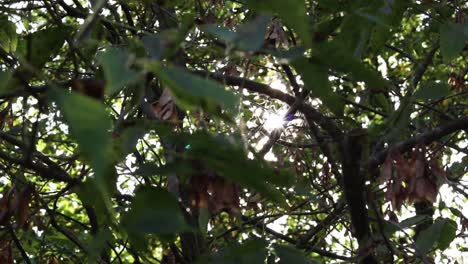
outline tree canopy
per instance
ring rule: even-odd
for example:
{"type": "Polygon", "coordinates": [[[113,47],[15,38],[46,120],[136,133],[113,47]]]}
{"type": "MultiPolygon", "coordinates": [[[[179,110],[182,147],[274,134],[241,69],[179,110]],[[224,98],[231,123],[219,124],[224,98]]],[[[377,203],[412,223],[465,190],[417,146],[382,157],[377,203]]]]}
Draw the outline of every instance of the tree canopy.
{"type": "Polygon", "coordinates": [[[467,2],[458,0],[378,0],[370,1],[314,0],[196,0],[92,0],[3,0],[0,4],[0,263],[410,263],[467,263],[468,240],[467,115],[468,33],[467,2]]]}

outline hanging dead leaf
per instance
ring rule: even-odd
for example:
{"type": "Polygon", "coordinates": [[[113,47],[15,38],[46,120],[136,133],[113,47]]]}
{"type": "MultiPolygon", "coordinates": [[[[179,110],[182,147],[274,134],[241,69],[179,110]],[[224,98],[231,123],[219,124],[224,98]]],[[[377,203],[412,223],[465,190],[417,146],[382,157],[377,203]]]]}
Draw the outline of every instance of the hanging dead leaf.
{"type": "Polygon", "coordinates": [[[241,72],[237,69],[237,65],[231,62],[227,62],[229,63],[222,69],[224,74],[226,75],[233,76],[239,76],[241,72]]]}
{"type": "Polygon", "coordinates": [[[59,262],[58,258],[54,256],[50,256],[47,261],[47,264],[59,264],[59,262]]]}
{"type": "Polygon", "coordinates": [[[261,195],[258,193],[254,194],[252,194],[252,195],[248,197],[247,202],[247,209],[252,209],[257,212],[257,211],[261,210],[260,209],[259,205],[262,199],[261,195]]]}
{"type": "Polygon", "coordinates": [[[397,223],[399,222],[398,217],[395,213],[394,211],[390,210],[390,208],[388,207],[385,213],[388,216],[389,220],[394,222],[397,223]]]}
{"type": "Polygon", "coordinates": [[[0,225],[5,225],[9,220],[12,214],[11,206],[10,206],[12,198],[13,200],[15,189],[13,188],[4,193],[3,197],[0,200],[0,225]]]}
{"type": "Polygon", "coordinates": [[[217,176],[211,181],[209,186],[208,191],[211,195],[211,204],[210,213],[213,215],[225,210],[232,215],[238,215],[240,211],[239,206],[239,188],[236,184],[232,183],[221,177],[217,176]]]}
{"type": "Polygon", "coordinates": [[[158,101],[154,104],[153,105],[153,109],[157,117],[161,120],[177,121],[178,119],[177,107],[176,106],[173,97],[169,89],[164,89],[158,101]]]}
{"type": "Polygon", "coordinates": [[[235,28],[237,25],[236,17],[234,16],[232,17],[228,17],[224,22],[224,26],[231,29],[235,28]]]}
{"type": "Polygon", "coordinates": [[[382,184],[391,180],[392,176],[392,174],[393,160],[390,154],[388,154],[383,164],[382,165],[379,179],[379,183],[382,184]]]}
{"type": "Polygon", "coordinates": [[[27,222],[29,215],[29,204],[31,200],[34,190],[34,186],[32,185],[26,185],[20,193],[19,192],[18,199],[18,204],[16,209],[15,207],[16,215],[17,227],[20,228],[26,228],[27,226],[27,222]]]}
{"type": "Polygon", "coordinates": [[[417,178],[425,177],[424,176],[426,172],[426,161],[425,157],[424,148],[422,147],[418,147],[413,153],[413,158],[414,176],[417,178]]]}
{"type": "Polygon", "coordinates": [[[11,108],[9,104],[8,106],[1,110],[0,113],[0,129],[3,128],[5,121],[6,120],[8,119],[9,111],[10,113],[10,108],[11,108]]]}
{"type": "Polygon", "coordinates": [[[387,201],[390,201],[393,209],[399,211],[405,200],[407,196],[406,190],[403,186],[401,180],[392,180],[392,182],[387,186],[387,190],[385,193],[384,197],[385,197],[387,201]]]}
{"type": "Polygon", "coordinates": [[[280,47],[287,48],[289,47],[289,43],[288,38],[283,28],[282,24],[278,18],[274,18],[272,21],[271,25],[270,30],[267,35],[267,43],[271,43],[274,47],[280,47]]]}
{"type": "Polygon", "coordinates": [[[224,2],[226,1],[222,0],[209,0],[208,2],[210,6],[219,5],[224,5],[224,2]]]}
{"type": "Polygon", "coordinates": [[[392,155],[393,159],[396,163],[396,170],[401,180],[405,180],[409,178],[411,175],[412,170],[408,163],[399,152],[393,152],[392,155]]]}
{"type": "Polygon", "coordinates": [[[213,173],[202,168],[201,162],[193,161],[192,166],[198,172],[192,175],[189,181],[189,185],[190,187],[188,193],[191,203],[194,208],[207,208],[211,216],[213,216],[223,211],[227,212],[231,215],[236,215],[240,212],[239,205],[239,187],[235,184],[213,173]]]}
{"type": "Polygon", "coordinates": [[[434,203],[436,200],[438,192],[437,180],[434,176],[432,171],[429,167],[429,164],[426,159],[425,148],[424,146],[417,146],[411,154],[411,158],[405,160],[401,154],[397,153],[393,153],[392,156],[395,160],[396,169],[398,177],[392,179],[392,183],[389,183],[387,188],[386,197],[395,207],[394,208],[399,210],[402,202],[406,201],[411,203],[413,202],[428,201],[434,203]]]}
{"type": "Polygon", "coordinates": [[[161,263],[170,264],[175,264],[177,263],[176,258],[174,255],[173,251],[168,246],[163,252],[163,256],[161,262],[161,263]]]}
{"type": "Polygon", "coordinates": [[[331,172],[330,167],[328,163],[329,162],[325,162],[323,166],[322,171],[321,183],[324,187],[329,185],[331,178],[331,172]]]}
{"type": "Polygon", "coordinates": [[[448,84],[452,87],[453,90],[458,93],[462,92],[467,89],[468,86],[465,80],[464,74],[451,73],[449,76],[448,80],[448,84]]]}
{"type": "Polygon", "coordinates": [[[464,217],[461,220],[462,232],[468,231],[468,218],[464,217]]]}
{"type": "Polygon", "coordinates": [[[105,85],[105,81],[101,80],[89,79],[74,79],[70,81],[70,85],[72,89],[73,90],[83,94],[94,98],[99,100],[103,100],[104,96],[105,85]]]}
{"type": "Polygon", "coordinates": [[[13,264],[14,262],[13,256],[12,253],[11,241],[9,240],[1,240],[0,243],[0,263],[5,264],[13,264]]]}

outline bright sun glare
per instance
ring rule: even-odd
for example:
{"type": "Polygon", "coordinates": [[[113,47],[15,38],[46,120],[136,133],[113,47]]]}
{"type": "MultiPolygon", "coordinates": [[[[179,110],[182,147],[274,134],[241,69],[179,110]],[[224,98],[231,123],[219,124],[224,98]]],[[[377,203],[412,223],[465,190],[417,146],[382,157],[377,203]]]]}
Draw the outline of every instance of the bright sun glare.
{"type": "Polygon", "coordinates": [[[276,129],[282,128],[284,126],[285,122],[284,118],[282,114],[274,113],[272,113],[268,115],[264,124],[264,128],[268,131],[270,131],[270,132],[276,129]]]}

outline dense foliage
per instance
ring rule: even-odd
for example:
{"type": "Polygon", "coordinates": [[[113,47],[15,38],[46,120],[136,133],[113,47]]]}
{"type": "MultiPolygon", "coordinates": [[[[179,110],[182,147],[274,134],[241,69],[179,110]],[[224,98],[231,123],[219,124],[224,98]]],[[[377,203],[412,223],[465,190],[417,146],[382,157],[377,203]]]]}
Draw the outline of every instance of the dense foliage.
{"type": "Polygon", "coordinates": [[[459,0],[377,0],[373,1],[311,0],[196,0],[93,0],[3,0],[0,4],[0,220],[0,263],[423,263],[467,263],[468,240],[467,115],[468,32],[467,3],[459,0]]]}

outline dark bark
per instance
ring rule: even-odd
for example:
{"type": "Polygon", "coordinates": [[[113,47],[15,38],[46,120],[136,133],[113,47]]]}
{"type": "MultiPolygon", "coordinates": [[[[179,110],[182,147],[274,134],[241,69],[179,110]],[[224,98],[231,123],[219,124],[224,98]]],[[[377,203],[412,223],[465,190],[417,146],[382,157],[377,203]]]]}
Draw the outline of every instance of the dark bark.
{"type": "Polygon", "coordinates": [[[372,252],[367,253],[371,236],[368,213],[365,196],[366,192],[365,183],[365,175],[361,170],[362,153],[364,152],[365,142],[367,135],[365,130],[357,129],[358,130],[353,130],[346,135],[342,143],[342,150],[343,182],[343,187],[346,201],[349,207],[351,219],[351,223],[354,231],[354,235],[358,241],[360,249],[359,258],[359,263],[367,264],[368,263],[378,263],[372,252]]]}

